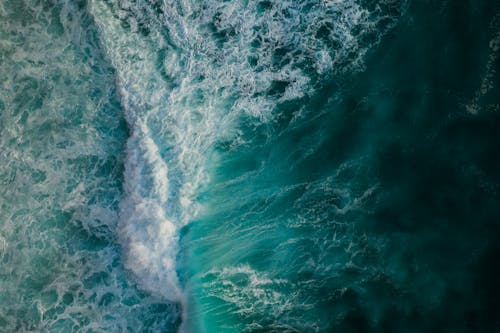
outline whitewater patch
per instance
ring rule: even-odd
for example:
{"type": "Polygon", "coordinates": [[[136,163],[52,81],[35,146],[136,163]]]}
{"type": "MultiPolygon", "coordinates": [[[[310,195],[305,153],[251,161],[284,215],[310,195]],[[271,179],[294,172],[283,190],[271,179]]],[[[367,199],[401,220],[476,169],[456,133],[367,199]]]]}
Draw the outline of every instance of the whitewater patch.
{"type": "MultiPolygon", "coordinates": [[[[145,44],[137,35],[126,33],[104,4],[96,2],[91,5],[91,10],[101,31],[108,55],[118,72],[117,78],[123,106],[131,135],[127,142],[124,179],[124,198],[120,205],[120,220],[118,224],[118,235],[124,254],[125,266],[137,276],[139,284],[145,289],[169,300],[180,301],[182,297],[176,271],[176,258],[178,251],[178,230],[187,220],[177,213],[176,203],[190,201],[182,195],[187,192],[182,185],[170,184],[176,166],[168,168],[156,139],[166,143],[165,136],[171,134],[160,131],[151,133],[149,120],[161,109],[166,110],[167,106],[161,79],[154,66],[154,54],[150,46],[145,44]]],[[[175,151],[169,159],[172,165],[177,155],[175,151]]],[[[190,211],[188,207],[183,211],[190,211]]]]}
{"type": "Polygon", "coordinates": [[[177,232],[178,226],[174,220],[168,218],[165,209],[167,203],[169,190],[167,165],[159,155],[158,148],[148,134],[148,129],[143,123],[136,127],[127,144],[127,157],[125,169],[125,191],[128,195],[121,203],[120,215],[121,219],[120,239],[125,251],[126,261],[133,272],[142,277],[141,283],[150,290],[156,290],[169,300],[179,300],[181,296],[176,270],[175,260],[178,250],[178,237],[177,232]]]}

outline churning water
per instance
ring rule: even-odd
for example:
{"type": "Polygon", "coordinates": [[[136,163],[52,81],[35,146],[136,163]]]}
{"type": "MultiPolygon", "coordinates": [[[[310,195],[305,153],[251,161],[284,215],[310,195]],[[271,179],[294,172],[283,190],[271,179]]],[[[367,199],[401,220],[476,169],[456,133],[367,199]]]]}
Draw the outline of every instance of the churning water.
{"type": "Polygon", "coordinates": [[[499,90],[500,6],[496,1],[328,0],[233,1],[213,0],[1,0],[0,13],[0,332],[459,332],[494,332],[500,328],[500,289],[497,284],[500,226],[499,90]]]}

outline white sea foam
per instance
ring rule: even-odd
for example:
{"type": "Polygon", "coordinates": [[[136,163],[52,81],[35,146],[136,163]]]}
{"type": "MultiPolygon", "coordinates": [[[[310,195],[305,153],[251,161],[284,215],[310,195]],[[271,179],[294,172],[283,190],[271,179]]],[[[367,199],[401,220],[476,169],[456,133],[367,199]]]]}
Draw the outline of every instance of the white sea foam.
{"type": "Polygon", "coordinates": [[[208,296],[216,297],[236,306],[239,313],[246,314],[253,314],[258,313],[277,316],[292,306],[293,302],[289,295],[283,293],[280,289],[285,289],[290,287],[290,283],[286,280],[282,279],[272,279],[264,273],[257,271],[246,265],[242,265],[234,267],[225,267],[219,270],[211,270],[205,275],[214,275],[218,278],[205,288],[211,292],[208,296]]]}
{"type": "MultiPolygon", "coordinates": [[[[496,69],[495,64],[498,59],[500,51],[500,14],[497,14],[490,24],[491,28],[494,29],[494,35],[492,39],[489,43],[490,52],[486,66],[485,72],[481,81],[480,88],[476,92],[474,97],[470,103],[464,107],[467,112],[473,115],[477,115],[481,110],[481,101],[488,93],[494,89],[495,85],[494,76],[496,73],[496,69]]],[[[500,104],[491,104],[486,107],[491,111],[496,111],[500,110],[500,104]]]]}

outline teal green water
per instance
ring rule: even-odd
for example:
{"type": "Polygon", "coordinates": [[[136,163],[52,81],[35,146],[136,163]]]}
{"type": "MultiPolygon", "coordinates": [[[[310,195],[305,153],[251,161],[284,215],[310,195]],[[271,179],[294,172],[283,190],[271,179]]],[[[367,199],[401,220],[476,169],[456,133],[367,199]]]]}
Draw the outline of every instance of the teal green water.
{"type": "Polygon", "coordinates": [[[84,9],[84,3],[28,1],[3,1],[0,5],[0,147],[0,332],[139,332],[163,330],[178,327],[178,306],[137,289],[134,283],[127,279],[121,261],[115,232],[123,177],[123,149],[127,131],[114,83],[114,71],[103,57],[92,18],[84,9]]]}
{"type": "Polygon", "coordinates": [[[4,0],[0,8],[0,332],[492,332],[500,330],[499,246],[500,226],[499,96],[500,4],[496,1],[366,0],[242,1],[106,0],[72,1],[4,0]]]}

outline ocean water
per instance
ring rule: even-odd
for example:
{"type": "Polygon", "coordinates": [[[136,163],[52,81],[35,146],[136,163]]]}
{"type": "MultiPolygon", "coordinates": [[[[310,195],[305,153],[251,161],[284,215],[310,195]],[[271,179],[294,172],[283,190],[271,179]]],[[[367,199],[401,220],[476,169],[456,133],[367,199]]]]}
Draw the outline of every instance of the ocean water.
{"type": "Polygon", "coordinates": [[[281,0],[277,1],[167,0],[1,0],[0,13],[0,332],[414,332],[498,332],[500,328],[499,246],[500,226],[500,79],[500,3],[494,0],[458,1],[408,0],[281,0]]]}

